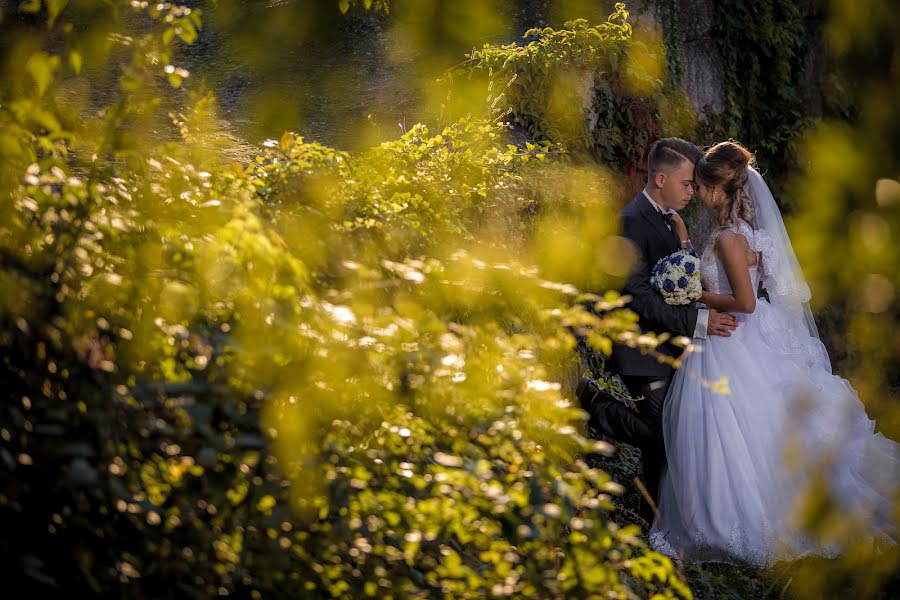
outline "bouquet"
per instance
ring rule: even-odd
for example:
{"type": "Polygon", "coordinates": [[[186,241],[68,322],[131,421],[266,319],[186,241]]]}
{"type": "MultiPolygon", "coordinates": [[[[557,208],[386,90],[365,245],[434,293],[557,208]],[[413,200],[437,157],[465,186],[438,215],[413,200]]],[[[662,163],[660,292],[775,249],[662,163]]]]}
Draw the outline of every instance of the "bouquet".
{"type": "Polygon", "coordinates": [[[665,302],[671,305],[686,305],[700,298],[702,291],[699,269],[699,261],[694,250],[681,250],[659,260],[654,266],[651,272],[650,282],[652,287],[663,296],[665,302]]]}

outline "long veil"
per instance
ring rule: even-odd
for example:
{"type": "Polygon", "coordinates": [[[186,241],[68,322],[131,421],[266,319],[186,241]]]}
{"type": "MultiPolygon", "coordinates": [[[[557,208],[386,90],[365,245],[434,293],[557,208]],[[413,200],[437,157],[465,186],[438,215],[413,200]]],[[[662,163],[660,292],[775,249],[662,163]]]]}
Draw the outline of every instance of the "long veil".
{"type": "Polygon", "coordinates": [[[763,177],[753,167],[748,167],[748,181],[745,188],[752,201],[754,212],[754,230],[757,246],[762,255],[761,266],[762,284],[768,294],[770,304],[778,309],[782,316],[778,328],[768,332],[767,336],[776,346],[789,348],[794,352],[800,352],[809,363],[826,368],[830,373],[831,365],[826,350],[821,342],[809,303],[811,295],[809,287],[804,277],[788,236],[781,213],[763,177]]]}

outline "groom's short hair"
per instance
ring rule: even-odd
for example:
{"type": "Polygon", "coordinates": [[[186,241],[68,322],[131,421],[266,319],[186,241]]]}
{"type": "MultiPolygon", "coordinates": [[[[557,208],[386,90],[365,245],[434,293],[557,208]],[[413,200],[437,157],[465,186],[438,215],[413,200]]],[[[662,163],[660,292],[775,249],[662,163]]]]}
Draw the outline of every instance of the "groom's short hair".
{"type": "Polygon", "coordinates": [[[660,139],[653,143],[648,154],[648,178],[652,179],[656,173],[663,169],[667,170],[677,168],[686,160],[696,164],[702,155],[701,150],[695,145],[678,137],[669,137],[660,139]]]}

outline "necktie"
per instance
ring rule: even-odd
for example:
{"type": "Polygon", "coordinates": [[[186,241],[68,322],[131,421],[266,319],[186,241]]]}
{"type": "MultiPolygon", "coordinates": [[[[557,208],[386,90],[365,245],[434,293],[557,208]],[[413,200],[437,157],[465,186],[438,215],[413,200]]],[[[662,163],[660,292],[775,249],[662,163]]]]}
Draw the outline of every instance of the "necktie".
{"type": "Polygon", "coordinates": [[[664,213],[660,213],[662,217],[664,222],[669,229],[672,230],[672,223],[673,217],[672,213],[666,212],[664,213]]]}

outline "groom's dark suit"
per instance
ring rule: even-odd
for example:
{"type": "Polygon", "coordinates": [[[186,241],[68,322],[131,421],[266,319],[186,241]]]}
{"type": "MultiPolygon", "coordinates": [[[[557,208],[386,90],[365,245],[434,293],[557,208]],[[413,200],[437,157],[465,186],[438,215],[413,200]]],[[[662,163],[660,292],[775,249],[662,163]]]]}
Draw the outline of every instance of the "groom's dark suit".
{"type": "MultiPolygon", "coordinates": [[[[663,403],[674,372],[671,367],[652,356],[641,353],[638,349],[616,344],[613,349],[610,365],[611,370],[619,374],[632,396],[636,398],[643,396],[643,400],[637,401],[638,413],[623,404],[600,395],[588,409],[591,415],[591,423],[599,430],[617,439],[641,448],[645,482],[651,496],[657,497],[660,473],[664,458],[662,427],[663,403]]],[[[653,290],[650,284],[650,271],[659,259],[681,249],[677,234],[667,226],[665,216],[640,192],[620,213],[622,235],[633,243],[637,252],[637,260],[622,293],[632,297],[628,307],[638,314],[641,331],[665,332],[693,337],[698,315],[698,308],[667,305],[659,293],[653,290]]],[[[665,344],[658,348],[660,352],[674,357],[680,355],[681,349],[671,344],[665,344]]]]}

